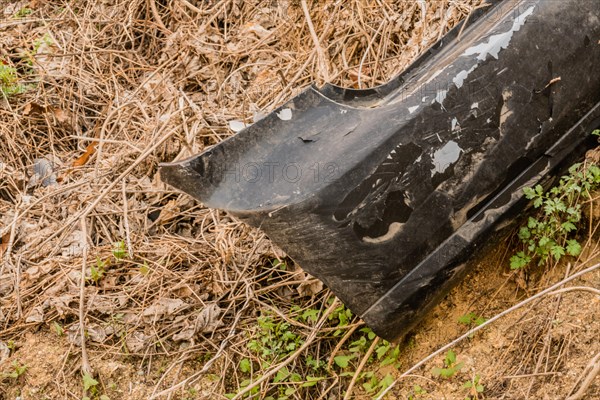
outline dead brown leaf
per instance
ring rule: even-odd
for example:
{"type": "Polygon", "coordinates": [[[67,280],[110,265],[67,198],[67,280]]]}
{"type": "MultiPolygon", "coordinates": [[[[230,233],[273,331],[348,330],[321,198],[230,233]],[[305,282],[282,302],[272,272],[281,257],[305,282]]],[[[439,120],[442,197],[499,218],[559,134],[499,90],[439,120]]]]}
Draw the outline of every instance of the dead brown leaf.
{"type": "Polygon", "coordinates": [[[3,255],[6,250],[7,250],[10,239],[10,232],[8,232],[1,237],[0,238],[0,257],[3,255]]]}
{"type": "Polygon", "coordinates": [[[54,117],[57,122],[64,123],[68,121],[68,113],[63,109],[59,107],[42,105],[38,103],[34,102],[29,102],[24,106],[23,111],[23,116],[29,116],[43,114],[50,114],[54,117]]]}
{"type": "Polygon", "coordinates": [[[46,111],[46,107],[39,104],[35,102],[29,102],[24,106],[23,111],[23,115],[26,116],[41,114],[45,112],[46,111]]]}
{"type": "Polygon", "coordinates": [[[97,142],[93,142],[87,146],[86,150],[80,157],[75,160],[72,164],[73,167],[79,167],[84,165],[89,161],[90,157],[94,154],[96,150],[97,142]]]}

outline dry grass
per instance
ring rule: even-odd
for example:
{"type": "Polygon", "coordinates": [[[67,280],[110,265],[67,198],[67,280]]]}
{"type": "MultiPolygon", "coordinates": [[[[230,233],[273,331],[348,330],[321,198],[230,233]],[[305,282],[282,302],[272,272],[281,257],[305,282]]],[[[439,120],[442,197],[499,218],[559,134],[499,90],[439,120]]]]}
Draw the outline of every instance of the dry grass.
{"type": "MultiPolygon", "coordinates": [[[[64,351],[56,351],[55,375],[20,386],[44,389],[50,398],[81,398],[81,382],[73,377],[89,368],[109,393],[108,381],[121,382],[110,373],[127,377],[129,385],[114,390],[113,398],[185,398],[195,386],[204,398],[219,398],[237,388],[244,379],[237,364],[242,357],[257,357],[246,349],[260,311],[272,313],[296,328],[305,343],[294,357],[312,354],[327,361],[340,339],[333,338],[335,326],[327,317],[333,297],[293,264],[284,270],[270,261],[285,259],[263,234],[164,186],[157,175],[157,163],[192,156],[231,135],[230,120],[250,121],[258,114],[267,113],[311,83],[331,82],[342,86],[367,87],[386,82],[474,9],[481,0],[405,1],[365,0],[329,2],[233,0],[46,1],[30,1],[0,3],[0,66],[14,69],[21,94],[0,95],[0,319],[0,344],[15,343],[10,356],[33,341],[61,341],[64,351]],[[45,187],[31,179],[38,159],[52,163],[58,184],[45,187]],[[301,323],[296,316],[308,309],[318,309],[320,321],[301,323]],[[145,384],[131,384],[141,375],[145,384]],[[34,340],[26,332],[42,336],[34,340]],[[108,362],[119,363],[112,371],[108,362]]],[[[337,398],[343,394],[345,380],[336,375],[301,395],[313,398],[337,398]]],[[[342,335],[357,328],[358,320],[344,327],[342,335]]],[[[0,394],[13,384],[0,381],[0,394]]],[[[295,357],[283,362],[296,365],[295,357]]]]}

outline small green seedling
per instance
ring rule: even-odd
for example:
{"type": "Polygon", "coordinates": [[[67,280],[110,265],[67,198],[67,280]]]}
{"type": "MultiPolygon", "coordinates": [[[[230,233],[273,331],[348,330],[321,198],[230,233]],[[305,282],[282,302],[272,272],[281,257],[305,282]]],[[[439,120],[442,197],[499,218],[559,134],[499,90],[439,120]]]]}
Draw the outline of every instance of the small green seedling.
{"type": "Polygon", "coordinates": [[[463,388],[469,390],[469,393],[465,400],[472,400],[479,399],[481,394],[484,392],[485,388],[480,382],[480,376],[476,375],[473,379],[468,381],[463,384],[463,388]]]}
{"type": "Polygon", "coordinates": [[[33,10],[31,8],[27,7],[20,8],[14,15],[15,18],[23,18],[31,14],[32,14],[33,10]]]}
{"type": "Polygon", "coordinates": [[[144,263],[139,267],[139,271],[142,276],[147,276],[150,272],[150,268],[147,262],[145,260],[144,263]]]}
{"type": "Polygon", "coordinates": [[[12,365],[12,369],[10,372],[2,374],[4,378],[18,379],[21,376],[25,373],[28,367],[25,365],[20,364],[18,361],[13,361],[12,365]]]}
{"type": "Polygon", "coordinates": [[[90,400],[94,399],[103,400],[111,400],[107,395],[101,395],[100,393],[99,382],[95,379],[89,373],[85,373],[82,378],[83,387],[86,394],[82,400],[90,400]]]}
{"type": "Polygon", "coordinates": [[[334,357],[334,361],[337,366],[343,369],[348,367],[351,360],[353,360],[357,356],[353,354],[351,355],[341,355],[334,357]]]}
{"type": "Polygon", "coordinates": [[[408,395],[408,400],[414,400],[419,399],[423,396],[427,394],[427,391],[423,389],[420,385],[414,385],[413,388],[412,393],[408,395]]]}
{"type": "Polygon", "coordinates": [[[458,322],[461,324],[467,325],[469,326],[473,325],[478,326],[482,325],[486,320],[485,318],[481,316],[477,316],[475,313],[471,312],[468,313],[458,318],[458,322]]]}
{"type": "Polygon", "coordinates": [[[444,362],[444,368],[432,368],[432,375],[436,377],[440,377],[445,379],[449,379],[459,372],[463,368],[463,363],[457,363],[456,354],[453,350],[449,350],[446,355],[444,362]]]}
{"type": "Polygon", "coordinates": [[[56,336],[63,336],[64,334],[64,329],[58,322],[54,321],[53,321],[51,325],[52,330],[58,335],[56,336]]]}
{"type": "Polygon", "coordinates": [[[9,97],[13,95],[24,93],[27,89],[24,85],[20,84],[18,74],[16,68],[13,67],[6,64],[0,59],[0,97],[9,97]]]}
{"type": "Polygon", "coordinates": [[[106,262],[102,261],[98,256],[96,259],[96,266],[92,265],[90,269],[90,277],[87,279],[95,284],[98,284],[102,279],[104,276],[106,272],[106,262]]]}
{"type": "Polygon", "coordinates": [[[368,379],[362,386],[366,393],[375,397],[373,398],[378,398],[394,381],[393,375],[388,374],[380,380],[374,372],[370,371],[365,373],[361,374],[361,378],[368,379]]]}
{"type": "Polygon", "coordinates": [[[283,271],[287,271],[288,266],[287,266],[286,262],[279,259],[274,259],[270,261],[272,266],[277,269],[279,269],[283,271]]]}
{"type": "Polygon", "coordinates": [[[121,241],[113,243],[113,247],[112,252],[113,256],[119,261],[125,258],[127,254],[127,251],[125,243],[122,239],[121,241]]]}
{"type": "Polygon", "coordinates": [[[251,372],[252,369],[251,362],[249,359],[245,358],[240,361],[239,366],[240,371],[244,373],[247,373],[251,372]]]}

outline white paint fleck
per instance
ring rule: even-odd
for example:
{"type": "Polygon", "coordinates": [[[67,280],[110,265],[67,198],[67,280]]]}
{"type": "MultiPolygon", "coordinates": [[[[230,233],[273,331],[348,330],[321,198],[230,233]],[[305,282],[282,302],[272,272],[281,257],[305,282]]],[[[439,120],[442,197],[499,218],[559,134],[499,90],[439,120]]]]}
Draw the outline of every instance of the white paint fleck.
{"type": "Polygon", "coordinates": [[[479,104],[480,103],[476,102],[471,105],[471,109],[477,109],[479,108],[479,104]]]}
{"type": "Polygon", "coordinates": [[[257,111],[253,113],[253,122],[255,123],[267,116],[267,114],[261,111],[257,111]]]}
{"type": "Polygon", "coordinates": [[[347,112],[347,110],[343,109],[339,112],[341,112],[341,114],[346,114],[347,112]]]}
{"type": "Polygon", "coordinates": [[[426,96],[422,98],[422,103],[426,103],[428,101],[429,97],[427,96],[426,96]]]}
{"type": "Polygon", "coordinates": [[[392,222],[388,228],[388,231],[384,235],[374,238],[366,236],[363,239],[364,242],[369,243],[376,244],[385,242],[390,240],[396,236],[401,230],[404,224],[397,222],[392,222]]]}
{"type": "Polygon", "coordinates": [[[280,119],[284,121],[288,121],[292,119],[292,110],[289,108],[285,108],[278,112],[277,115],[280,119]]]}
{"type": "Polygon", "coordinates": [[[513,111],[509,109],[508,102],[512,97],[513,95],[512,91],[508,90],[504,90],[502,94],[504,102],[500,112],[500,120],[499,122],[500,134],[503,135],[503,127],[508,119],[509,118],[513,115],[513,111]]]}
{"type": "Polygon", "coordinates": [[[539,134],[534,136],[528,141],[528,142],[525,149],[528,150],[529,150],[535,141],[539,136],[539,134]]]}
{"type": "Polygon", "coordinates": [[[489,118],[486,120],[486,124],[487,122],[488,124],[492,122],[492,120],[493,119],[489,118]]]}
{"type": "Polygon", "coordinates": [[[507,48],[515,31],[519,31],[521,27],[525,24],[526,19],[533,13],[535,6],[531,6],[515,19],[512,28],[506,32],[494,35],[491,35],[487,41],[471,47],[465,51],[464,55],[473,55],[477,54],[477,59],[483,61],[490,55],[497,59],[500,51],[507,48]]]}
{"type": "Polygon", "coordinates": [[[229,128],[234,132],[239,132],[247,127],[248,125],[241,121],[237,120],[231,120],[233,121],[229,121],[229,128]]]}
{"type": "Polygon", "coordinates": [[[409,107],[408,108],[409,113],[411,114],[415,112],[420,106],[418,104],[417,106],[409,107]]]}
{"type": "Polygon", "coordinates": [[[459,73],[453,80],[453,82],[456,86],[456,87],[460,89],[463,86],[464,82],[470,73],[474,71],[478,66],[476,63],[473,67],[468,70],[464,70],[460,72],[459,73]]]}
{"type": "Polygon", "coordinates": [[[450,165],[454,163],[459,159],[460,155],[463,150],[459,147],[458,143],[451,140],[445,145],[434,153],[432,159],[434,167],[431,171],[432,176],[438,173],[443,173],[450,165]]]}
{"type": "Polygon", "coordinates": [[[457,130],[457,125],[459,130],[460,128],[460,124],[458,123],[458,119],[455,117],[454,117],[451,122],[451,130],[453,131],[457,130]]]}
{"type": "Polygon", "coordinates": [[[443,101],[444,101],[447,95],[448,90],[439,90],[436,95],[436,97],[433,101],[432,104],[436,102],[437,102],[441,105],[443,105],[443,101]]]}

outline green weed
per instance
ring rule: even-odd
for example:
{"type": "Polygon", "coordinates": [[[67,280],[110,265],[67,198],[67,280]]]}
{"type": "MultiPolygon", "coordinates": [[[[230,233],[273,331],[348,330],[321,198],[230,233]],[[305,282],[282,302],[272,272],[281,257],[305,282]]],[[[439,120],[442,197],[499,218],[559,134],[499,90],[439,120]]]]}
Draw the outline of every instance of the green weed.
{"type": "Polygon", "coordinates": [[[104,276],[106,272],[107,263],[99,258],[98,256],[96,259],[96,266],[92,265],[90,269],[90,277],[88,278],[88,282],[90,282],[96,285],[101,281],[104,276]]]}
{"type": "Polygon", "coordinates": [[[95,379],[88,373],[85,373],[82,378],[83,387],[86,394],[82,400],[111,400],[108,396],[100,393],[99,382],[95,379]]]}
{"type": "Polygon", "coordinates": [[[453,350],[449,350],[446,355],[444,362],[444,368],[432,368],[432,375],[436,377],[440,377],[446,379],[450,379],[462,369],[463,363],[457,362],[456,354],[453,350]]]}
{"type": "Polygon", "coordinates": [[[24,93],[28,88],[24,85],[19,83],[19,79],[18,74],[16,68],[5,64],[0,59],[0,97],[9,97],[18,94],[24,93]]]}
{"type": "Polygon", "coordinates": [[[526,225],[520,228],[518,236],[523,245],[524,249],[511,257],[510,262],[511,269],[520,269],[535,261],[542,265],[552,260],[558,261],[565,255],[578,256],[582,249],[580,244],[574,237],[581,219],[581,200],[586,200],[590,198],[590,192],[598,188],[600,181],[600,168],[594,164],[584,164],[578,163],[569,168],[568,175],[563,176],[555,187],[546,192],[541,185],[531,188],[524,188],[525,197],[532,201],[534,208],[539,209],[537,217],[530,217],[526,225]]]}
{"type": "Polygon", "coordinates": [[[27,7],[20,8],[14,15],[15,18],[23,18],[31,14],[32,14],[33,10],[32,9],[27,7]]]}
{"type": "MultiPolygon", "coordinates": [[[[348,381],[355,375],[357,367],[377,337],[369,328],[363,328],[358,330],[333,359],[331,369],[328,368],[327,358],[323,359],[315,349],[310,349],[291,366],[281,368],[270,382],[266,400],[284,400],[292,398],[306,398],[311,389],[321,382],[325,385],[337,376],[348,381]]],[[[322,309],[303,308],[292,306],[287,321],[276,315],[267,312],[257,318],[257,328],[248,342],[247,347],[252,356],[242,358],[238,361],[237,370],[244,378],[240,383],[236,393],[247,387],[267,370],[287,358],[305,343],[305,332],[298,326],[288,321],[293,320],[305,325],[314,325],[322,316],[322,309]]],[[[381,373],[380,369],[387,366],[397,368],[399,364],[400,347],[380,339],[376,345],[365,366],[357,378],[357,382],[367,395],[376,397],[393,382],[393,375],[388,371],[381,373]]],[[[320,342],[320,346],[334,347],[342,332],[347,332],[348,326],[353,322],[354,316],[343,304],[332,312],[327,321],[327,332],[320,342]]],[[[258,393],[259,388],[254,388],[247,393],[249,397],[258,393]]],[[[235,397],[235,393],[228,393],[227,398],[235,397]]]]}
{"type": "Polygon", "coordinates": [[[127,256],[127,249],[124,241],[122,239],[121,241],[113,243],[113,246],[112,253],[116,260],[119,261],[123,259],[127,256]]]}
{"type": "Polygon", "coordinates": [[[4,373],[2,375],[3,378],[17,379],[23,375],[26,371],[29,368],[25,365],[21,365],[18,361],[14,361],[11,365],[12,369],[11,368],[10,372],[4,373]]]}
{"type": "Polygon", "coordinates": [[[427,391],[424,389],[419,385],[414,385],[412,391],[413,392],[408,395],[408,400],[416,400],[427,394],[427,391]]]}
{"type": "Polygon", "coordinates": [[[484,317],[476,315],[475,313],[471,312],[468,313],[458,318],[458,322],[465,325],[469,326],[473,325],[478,326],[482,325],[486,320],[484,317]]]}
{"type": "Polygon", "coordinates": [[[463,388],[469,390],[469,393],[465,399],[466,400],[475,400],[480,398],[485,389],[483,385],[480,382],[480,376],[476,374],[473,379],[466,382],[462,385],[463,388]]]}

